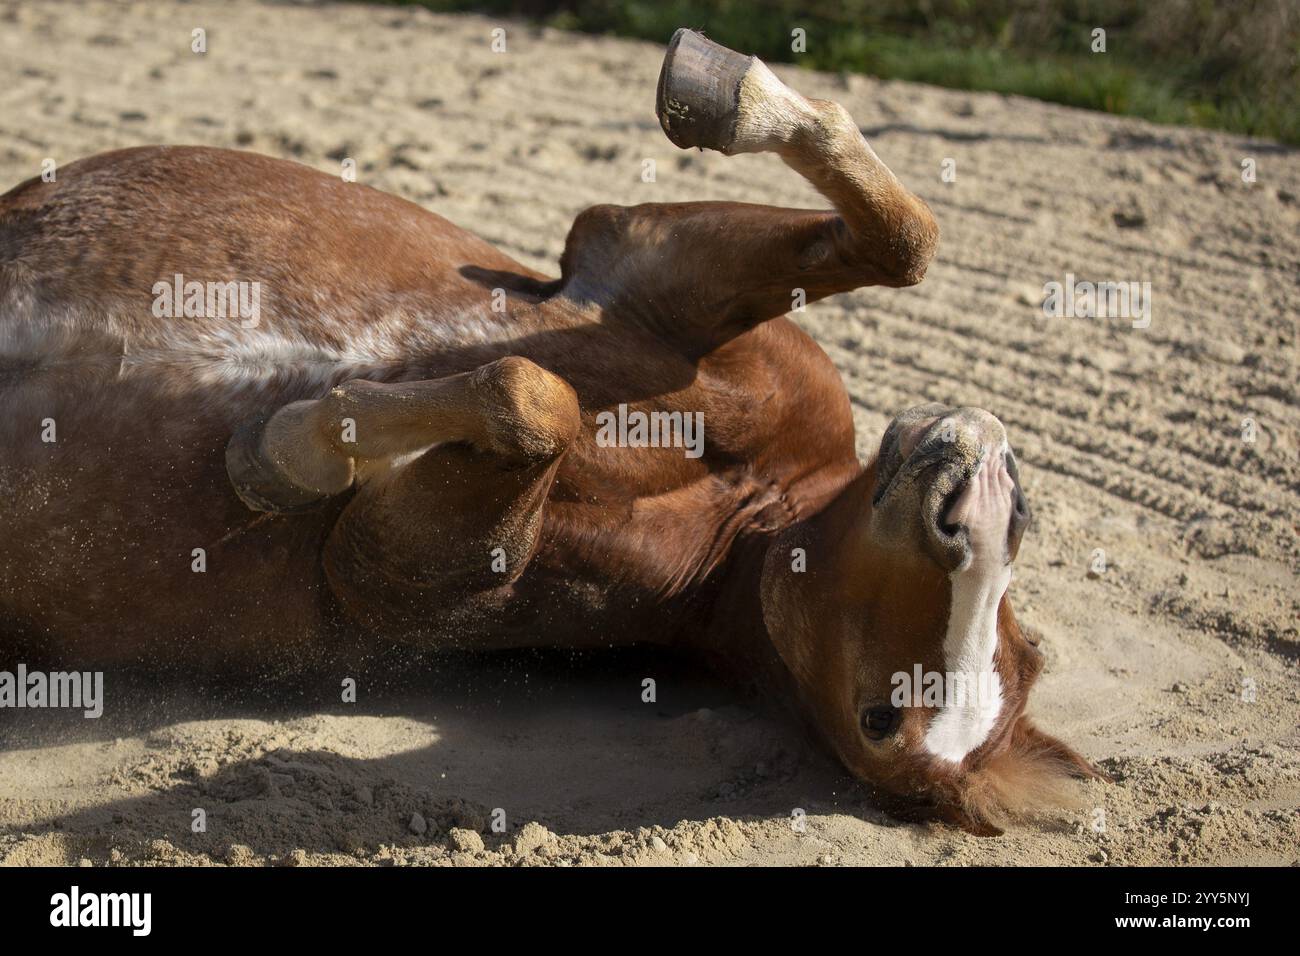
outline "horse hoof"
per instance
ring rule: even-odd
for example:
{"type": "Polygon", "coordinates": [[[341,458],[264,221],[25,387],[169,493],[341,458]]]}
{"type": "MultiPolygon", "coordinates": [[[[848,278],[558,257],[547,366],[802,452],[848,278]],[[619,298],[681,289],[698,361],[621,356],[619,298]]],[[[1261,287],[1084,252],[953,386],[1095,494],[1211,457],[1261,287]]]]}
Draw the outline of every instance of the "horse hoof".
{"type": "Polygon", "coordinates": [[[681,148],[701,147],[727,153],[735,141],[742,81],[755,60],[708,40],[700,34],[684,28],[675,33],[668,47],[658,82],[656,111],[664,132],[673,143],[681,148]]]}
{"type": "Polygon", "coordinates": [[[262,444],[265,419],[257,418],[242,424],[235,430],[226,448],[226,464],[228,476],[239,498],[251,510],[276,514],[296,514],[315,510],[327,497],[299,488],[280,475],[266,460],[262,444]]]}

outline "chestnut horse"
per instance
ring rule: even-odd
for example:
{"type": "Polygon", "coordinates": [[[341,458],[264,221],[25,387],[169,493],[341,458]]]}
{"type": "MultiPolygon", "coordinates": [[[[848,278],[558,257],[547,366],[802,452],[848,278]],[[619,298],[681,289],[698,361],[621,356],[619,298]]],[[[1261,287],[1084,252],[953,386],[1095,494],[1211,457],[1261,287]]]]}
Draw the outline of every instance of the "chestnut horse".
{"type": "Polygon", "coordinates": [[[832,362],[785,314],[792,305],[869,285],[906,286],[921,281],[939,240],[931,210],[889,171],[839,104],[803,98],[758,62],[681,30],[670,44],[658,87],[658,117],[674,144],[736,153],[773,151],[829,199],[833,212],[714,202],[591,207],[574,220],[555,280],[533,272],[451,223],[409,202],[298,165],[243,152],[191,147],[130,148],[81,160],[0,196],[0,582],[0,647],[87,667],[142,661],[192,668],[313,659],[356,634],[432,647],[600,646],[650,641],[688,647],[783,696],[857,778],[975,832],[996,833],[1005,808],[1060,774],[1099,775],[1079,754],[1033,727],[1023,711],[1043,658],[1017,626],[1005,591],[1028,514],[1003,425],[982,410],[925,405],[898,416],[868,467],[857,460],[848,396],[832,362]],[[979,678],[970,697],[900,695],[900,674],[979,678]]]}

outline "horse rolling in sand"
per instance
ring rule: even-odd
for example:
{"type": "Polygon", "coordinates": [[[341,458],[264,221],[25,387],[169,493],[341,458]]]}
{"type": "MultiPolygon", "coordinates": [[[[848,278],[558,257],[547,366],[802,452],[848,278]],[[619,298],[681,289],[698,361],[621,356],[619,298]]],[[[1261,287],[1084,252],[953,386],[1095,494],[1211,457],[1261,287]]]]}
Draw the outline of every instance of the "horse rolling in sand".
{"type": "Polygon", "coordinates": [[[350,640],[470,648],[658,642],[688,648],[793,706],[852,774],[883,792],[899,813],[939,817],[986,835],[1065,775],[1102,776],[1081,755],[1036,728],[1023,713],[1043,657],[1018,627],[1006,592],[1028,513],[1003,424],[982,409],[920,405],[895,418],[866,468],[857,459],[848,395],[828,356],[785,315],[799,289],[809,302],[867,285],[909,286],[922,280],[940,234],[930,211],[877,157],[843,107],[791,91],[760,62],[679,30],[668,49],[658,88],[659,121],[674,144],[735,153],[774,152],[829,199],[833,212],[720,202],[590,207],[572,223],[556,280],[531,271],[468,232],[409,202],[291,163],[219,148],[147,147],[101,154],[60,168],[55,182],[27,181],[0,198],[0,647],[84,667],[146,662],[193,669],[309,661],[350,640]],[[173,285],[182,299],[191,283],[257,293],[256,310],[156,308],[173,285]],[[970,676],[970,694],[898,698],[898,675],[970,676]],[[647,421],[683,442],[628,440],[647,421]]]}

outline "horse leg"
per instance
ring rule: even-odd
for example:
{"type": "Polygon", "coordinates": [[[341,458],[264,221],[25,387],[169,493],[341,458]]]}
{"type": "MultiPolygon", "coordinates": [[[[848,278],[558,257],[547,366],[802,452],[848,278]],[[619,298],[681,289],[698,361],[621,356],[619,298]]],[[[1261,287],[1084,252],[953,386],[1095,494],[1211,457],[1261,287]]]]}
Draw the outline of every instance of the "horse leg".
{"type": "Polygon", "coordinates": [[[374,626],[419,623],[434,609],[459,607],[465,596],[508,585],[522,573],[538,544],[544,506],[562,456],[580,431],[577,395],[564,380],[521,357],[506,357],[465,373],[434,380],[386,384],[357,380],[345,383],[320,400],[287,404],[259,427],[236,436],[228,450],[228,473],[244,501],[257,510],[290,511],[357,487],[326,542],[324,561],[330,586],[351,618],[374,626]]]}
{"type": "Polygon", "coordinates": [[[906,286],[920,282],[937,247],[938,228],[926,203],[908,190],[873,151],[846,110],[834,102],[806,98],[781,82],[761,61],[732,52],[688,30],[679,30],[668,48],[660,78],[657,111],[668,138],[681,148],[701,147],[726,153],[775,152],[834,205],[834,211],[795,210],[740,203],[649,204],[633,207],[598,206],[581,213],[571,230],[562,262],[563,292],[573,298],[599,300],[617,312],[633,313],[662,332],[706,350],[762,321],[787,313],[800,300],[808,302],[866,285],[906,286]]]}

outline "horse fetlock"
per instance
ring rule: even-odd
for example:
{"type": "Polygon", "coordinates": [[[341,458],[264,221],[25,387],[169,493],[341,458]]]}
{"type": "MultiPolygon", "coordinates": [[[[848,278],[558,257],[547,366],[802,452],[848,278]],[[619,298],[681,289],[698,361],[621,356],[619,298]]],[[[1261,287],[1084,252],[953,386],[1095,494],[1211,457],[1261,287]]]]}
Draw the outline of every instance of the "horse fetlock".
{"type": "Polygon", "coordinates": [[[836,103],[810,100],[786,85],[762,61],[756,60],[742,82],[735,139],[729,151],[733,153],[770,151],[785,152],[809,132],[829,128],[838,129],[840,114],[848,120],[854,133],[856,129],[845,110],[836,103]],[[824,116],[820,107],[832,107],[834,112],[824,116]]]}

